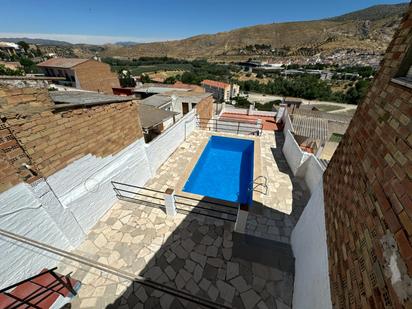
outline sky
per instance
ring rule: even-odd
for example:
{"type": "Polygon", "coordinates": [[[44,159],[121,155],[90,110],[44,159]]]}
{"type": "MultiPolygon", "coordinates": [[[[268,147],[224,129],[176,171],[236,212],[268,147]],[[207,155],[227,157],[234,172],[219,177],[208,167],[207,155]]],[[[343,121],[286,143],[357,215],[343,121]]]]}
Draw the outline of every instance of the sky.
{"type": "Polygon", "coordinates": [[[102,44],[123,41],[147,42],[179,39],[201,34],[221,32],[252,25],[277,22],[311,20],[336,16],[378,4],[393,4],[406,1],[398,0],[308,0],[203,0],[128,0],[72,0],[68,1],[54,0],[1,0],[1,12],[8,12],[0,20],[0,37],[24,37],[54,39],[77,43],[102,44]]]}

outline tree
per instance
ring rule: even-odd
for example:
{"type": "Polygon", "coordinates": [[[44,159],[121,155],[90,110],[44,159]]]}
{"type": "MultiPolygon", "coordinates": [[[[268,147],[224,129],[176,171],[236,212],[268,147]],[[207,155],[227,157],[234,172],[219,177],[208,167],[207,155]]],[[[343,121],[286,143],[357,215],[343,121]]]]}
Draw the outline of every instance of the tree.
{"type": "Polygon", "coordinates": [[[148,83],[152,82],[152,81],[149,76],[150,75],[145,74],[141,74],[140,77],[140,81],[143,83],[148,83]]]}
{"type": "Polygon", "coordinates": [[[176,77],[174,76],[169,76],[171,77],[167,77],[163,82],[165,84],[174,84],[176,81],[176,77]]]}
{"type": "Polygon", "coordinates": [[[19,60],[20,64],[24,67],[24,71],[27,73],[34,73],[38,72],[38,69],[35,63],[30,59],[26,57],[22,56],[19,60]]]}
{"type": "Polygon", "coordinates": [[[24,41],[20,41],[16,43],[18,44],[16,45],[19,45],[20,49],[21,47],[26,53],[30,48],[29,44],[24,41]]]}
{"type": "Polygon", "coordinates": [[[119,80],[121,87],[135,87],[136,85],[136,83],[129,70],[125,69],[121,69],[123,70],[120,70],[118,76],[119,76],[119,80]]]}

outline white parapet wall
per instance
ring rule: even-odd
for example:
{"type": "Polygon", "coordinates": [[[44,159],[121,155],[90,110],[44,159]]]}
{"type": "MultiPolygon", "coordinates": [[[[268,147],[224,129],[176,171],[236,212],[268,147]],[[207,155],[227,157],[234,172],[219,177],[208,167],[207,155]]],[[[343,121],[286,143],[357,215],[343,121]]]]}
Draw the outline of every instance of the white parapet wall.
{"type": "Polygon", "coordinates": [[[301,149],[295,139],[292,133],[293,129],[293,125],[287,112],[285,109],[283,116],[284,128],[284,133],[285,141],[283,146],[282,151],[293,174],[298,177],[303,178],[312,195],[314,191],[315,191],[324,172],[324,168],[317,157],[315,155],[306,152],[301,149]]]}
{"type": "MultiPolygon", "coordinates": [[[[11,232],[44,242],[50,245],[63,249],[68,249],[72,248],[70,239],[64,233],[44,208],[40,200],[36,196],[31,186],[25,183],[21,183],[0,194],[0,228],[11,232]]],[[[3,288],[14,283],[22,280],[34,274],[44,268],[52,267],[56,265],[55,257],[29,246],[11,240],[0,236],[0,288],[3,288]]]]}
{"type": "Polygon", "coordinates": [[[148,160],[145,151],[145,147],[144,138],[138,140],[121,151],[114,155],[102,158],[91,155],[90,154],[72,163],[68,166],[47,178],[47,181],[59,200],[65,208],[70,209],[76,218],[82,228],[86,233],[99,219],[116,201],[116,196],[111,184],[111,180],[138,185],[143,185],[151,176],[148,160]]]}
{"type": "Polygon", "coordinates": [[[309,157],[309,153],[302,151],[294,138],[292,133],[288,130],[285,129],[284,132],[285,139],[282,151],[293,174],[296,175],[298,171],[301,166],[309,157]]]}
{"type": "Polygon", "coordinates": [[[330,289],[327,246],[326,237],[325,216],[323,190],[322,180],[321,180],[312,195],[291,235],[291,243],[295,259],[295,271],[293,301],[292,308],[312,308],[327,309],[332,308],[330,289]]]}
{"type": "Polygon", "coordinates": [[[178,147],[186,138],[189,135],[195,130],[196,126],[196,112],[197,111],[193,110],[187,114],[164,132],[149,143],[145,145],[145,149],[149,164],[152,175],[154,175],[157,170],[178,147]]]}
{"type": "MultiPolygon", "coordinates": [[[[102,158],[89,154],[77,160],[45,179],[41,179],[32,184],[21,183],[0,194],[0,228],[65,250],[71,250],[81,243],[88,232],[113,205],[117,199],[111,184],[111,180],[140,186],[144,185],[154,174],[158,169],[196,127],[196,117],[194,109],[149,144],[145,144],[143,137],[116,154],[102,158]]],[[[0,237],[0,287],[5,287],[38,273],[41,269],[55,267],[58,262],[58,258],[25,245],[0,237]]]]}
{"type": "Polygon", "coordinates": [[[327,309],[332,308],[329,278],[328,257],[326,233],[324,201],[323,192],[323,178],[324,168],[315,155],[302,151],[293,136],[293,125],[286,109],[282,110],[282,120],[284,124],[284,131],[285,141],[282,151],[294,175],[303,179],[310,190],[311,196],[300,218],[292,232],[291,239],[292,248],[295,258],[295,271],[293,301],[292,308],[316,308],[327,309]]]}

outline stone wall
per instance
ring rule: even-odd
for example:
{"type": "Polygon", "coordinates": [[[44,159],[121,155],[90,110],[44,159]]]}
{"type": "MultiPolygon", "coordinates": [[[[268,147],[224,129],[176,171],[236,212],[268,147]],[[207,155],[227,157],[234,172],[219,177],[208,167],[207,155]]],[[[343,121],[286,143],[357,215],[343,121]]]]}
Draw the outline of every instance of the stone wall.
{"type": "Polygon", "coordinates": [[[396,76],[408,49],[412,49],[412,6],[410,8],[388,49],[378,73],[365,99],[359,107],[344,137],[336,151],[324,175],[324,191],[329,263],[329,272],[333,306],[339,308],[389,308],[412,307],[411,290],[412,262],[412,124],[412,89],[395,83],[391,80],[396,76]]]}
{"type": "Polygon", "coordinates": [[[76,78],[79,82],[80,88],[86,90],[103,92],[107,94],[112,94],[113,92],[112,88],[120,87],[120,83],[116,74],[112,72],[109,65],[104,63],[92,60],[90,60],[76,66],[75,69],[76,78]]]}

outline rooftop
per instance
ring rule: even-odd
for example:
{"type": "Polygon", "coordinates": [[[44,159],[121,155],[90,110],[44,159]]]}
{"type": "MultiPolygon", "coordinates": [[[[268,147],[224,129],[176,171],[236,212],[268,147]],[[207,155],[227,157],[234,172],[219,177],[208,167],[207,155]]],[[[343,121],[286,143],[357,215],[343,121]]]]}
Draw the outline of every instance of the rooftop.
{"type": "Polygon", "coordinates": [[[156,108],[152,106],[144,104],[140,104],[139,107],[139,114],[142,128],[144,129],[148,129],[157,125],[164,122],[166,120],[171,118],[179,113],[164,110],[162,109],[156,108]]]}
{"type": "Polygon", "coordinates": [[[133,89],[134,92],[152,93],[156,94],[163,93],[171,91],[171,90],[184,92],[185,91],[189,91],[192,89],[186,88],[170,87],[162,84],[156,85],[157,84],[152,84],[146,85],[146,84],[141,87],[133,89]]]}
{"type": "Polygon", "coordinates": [[[108,95],[95,92],[75,91],[50,91],[49,93],[51,97],[55,104],[67,104],[86,105],[103,104],[121,102],[131,101],[133,98],[125,96],[108,95]]]}
{"type": "Polygon", "coordinates": [[[293,126],[295,135],[299,135],[317,140],[326,141],[328,138],[328,121],[324,119],[311,117],[302,116],[297,114],[293,114],[295,115],[291,115],[291,119],[293,126]]]}
{"type": "Polygon", "coordinates": [[[229,86],[230,86],[230,84],[223,82],[216,81],[212,80],[203,80],[201,84],[204,85],[206,85],[219,88],[225,88],[229,86]]]}
{"type": "Polygon", "coordinates": [[[141,103],[147,105],[148,105],[159,108],[167,104],[171,103],[172,100],[171,97],[167,96],[159,95],[154,95],[142,100],[141,99],[141,103]]]}
{"type": "Polygon", "coordinates": [[[50,59],[45,61],[38,64],[37,65],[37,66],[42,67],[46,67],[65,68],[71,68],[90,60],[91,59],[73,58],[52,58],[50,59]]]}

